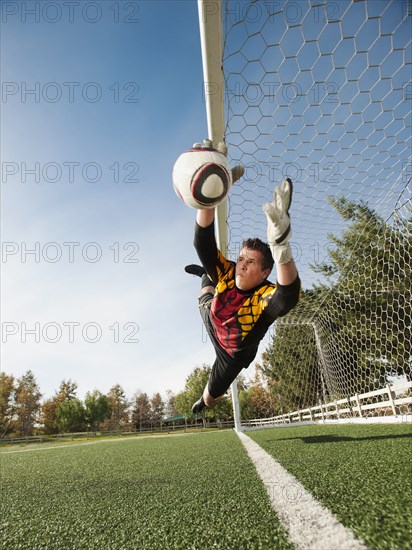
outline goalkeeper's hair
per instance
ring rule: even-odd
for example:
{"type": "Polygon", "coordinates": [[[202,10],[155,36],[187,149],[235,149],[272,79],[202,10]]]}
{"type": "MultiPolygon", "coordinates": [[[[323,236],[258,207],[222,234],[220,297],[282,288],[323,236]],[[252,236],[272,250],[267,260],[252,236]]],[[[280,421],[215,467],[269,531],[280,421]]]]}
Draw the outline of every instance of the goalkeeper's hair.
{"type": "Polygon", "coordinates": [[[268,269],[272,270],[274,264],[274,260],[269,245],[258,238],[250,238],[243,241],[242,247],[247,248],[252,250],[256,250],[260,252],[262,257],[262,262],[261,262],[263,270],[268,269]]]}

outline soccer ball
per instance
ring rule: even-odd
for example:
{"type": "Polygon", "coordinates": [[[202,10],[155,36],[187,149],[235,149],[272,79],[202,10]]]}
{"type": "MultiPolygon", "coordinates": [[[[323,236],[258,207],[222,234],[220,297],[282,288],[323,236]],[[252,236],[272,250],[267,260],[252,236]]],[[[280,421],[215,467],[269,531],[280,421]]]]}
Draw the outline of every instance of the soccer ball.
{"type": "Polygon", "coordinates": [[[213,208],[222,202],[228,193],[232,184],[232,174],[226,157],[221,153],[215,149],[202,147],[193,147],[179,156],[173,167],[173,184],[175,192],[187,206],[199,209],[208,209],[213,208]]]}

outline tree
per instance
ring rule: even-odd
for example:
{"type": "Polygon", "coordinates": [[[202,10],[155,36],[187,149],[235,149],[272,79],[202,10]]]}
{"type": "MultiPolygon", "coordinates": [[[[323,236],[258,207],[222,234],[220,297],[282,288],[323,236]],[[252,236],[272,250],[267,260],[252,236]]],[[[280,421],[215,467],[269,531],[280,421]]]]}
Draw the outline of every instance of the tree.
{"type": "MultiPolygon", "coordinates": [[[[187,418],[192,418],[192,413],[191,409],[194,402],[202,395],[209,378],[211,367],[205,364],[200,367],[196,367],[191,374],[187,377],[184,391],[177,394],[175,401],[176,408],[178,412],[187,418]]],[[[217,420],[215,419],[226,420],[233,417],[232,407],[230,398],[223,398],[214,408],[205,408],[201,413],[209,420],[217,420]]]]}
{"type": "Polygon", "coordinates": [[[62,402],[66,400],[69,400],[76,397],[77,395],[78,384],[70,379],[61,381],[59,390],[56,395],[56,399],[58,402],[62,402]]]}
{"type": "Polygon", "coordinates": [[[177,415],[178,413],[175,406],[176,395],[169,389],[167,390],[166,391],[166,397],[164,411],[164,416],[167,418],[172,417],[177,415]]]}
{"type": "MultiPolygon", "coordinates": [[[[412,313],[411,304],[409,299],[412,263],[412,241],[410,229],[411,218],[396,218],[391,225],[364,203],[354,203],[342,197],[329,199],[348,226],[340,238],[330,234],[329,260],[314,266],[315,271],[323,274],[328,284],[318,286],[319,292],[331,296],[318,326],[327,325],[333,332],[333,342],[339,354],[339,370],[345,365],[348,371],[347,388],[339,388],[339,392],[347,395],[355,392],[373,390],[385,385],[391,375],[404,375],[410,378],[411,366],[411,350],[410,331],[405,329],[412,313]]],[[[326,336],[320,331],[321,338],[326,336]]]]}
{"type": "Polygon", "coordinates": [[[128,415],[129,403],[123,389],[118,383],[110,389],[107,395],[109,404],[111,410],[111,414],[106,425],[110,431],[123,429],[129,420],[129,413],[128,415]]]}
{"type": "Polygon", "coordinates": [[[72,398],[66,400],[61,403],[57,410],[56,419],[57,425],[60,431],[64,433],[69,433],[77,431],[83,431],[84,428],[85,416],[84,406],[80,400],[76,398],[72,398]]]}
{"type": "Polygon", "coordinates": [[[256,363],[254,376],[248,385],[249,386],[239,389],[239,400],[242,419],[248,419],[266,417],[273,414],[274,406],[274,400],[271,390],[270,379],[264,376],[260,365],[256,363]]]}
{"type": "Polygon", "coordinates": [[[200,367],[196,367],[188,377],[187,377],[184,391],[177,394],[175,402],[177,411],[188,419],[193,415],[191,409],[193,404],[202,394],[205,386],[208,380],[211,368],[205,364],[200,367]]]}
{"type": "Polygon", "coordinates": [[[53,397],[44,401],[41,407],[41,423],[43,427],[42,430],[44,434],[53,434],[58,433],[57,418],[57,412],[59,405],[53,397]]]}
{"type": "Polygon", "coordinates": [[[87,393],[84,401],[85,405],[85,420],[95,434],[99,428],[99,424],[111,416],[111,410],[107,396],[103,395],[99,390],[95,390],[87,393]]]}
{"type": "Polygon", "coordinates": [[[150,421],[150,404],[149,399],[147,394],[139,391],[135,394],[134,399],[132,413],[132,421],[135,427],[142,431],[143,425],[150,421]]]}
{"type": "Polygon", "coordinates": [[[318,352],[313,328],[309,325],[298,325],[278,324],[270,347],[262,355],[262,375],[268,382],[268,388],[270,392],[270,415],[284,414],[290,411],[312,406],[318,403],[321,392],[321,376],[319,368],[318,352]]]}
{"type": "Polygon", "coordinates": [[[182,391],[176,395],[175,402],[176,409],[178,413],[186,418],[186,419],[192,416],[191,408],[194,402],[190,398],[186,391],[182,391]]]}
{"type": "Polygon", "coordinates": [[[40,404],[41,394],[34,375],[32,371],[28,370],[17,382],[15,394],[16,416],[17,416],[16,425],[18,432],[23,436],[31,436],[33,433],[34,426],[38,419],[40,408],[40,404]]]}
{"type": "Polygon", "coordinates": [[[163,418],[164,414],[164,403],[160,393],[155,393],[152,397],[150,401],[150,417],[153,422],[158,422],[163,418]]]}
{"type": "Polygon", "coordinates": [[[13,417],[15,413],[15,382],[14,377],[1,371],[0,376],[0,437],[3,437],[11,430],[13,417]]]}
{"type": "Polygon", "coordinates": [[[53,434],[58,432],[57,417],[57,411],[62,403],[67,400],[75,398],[78,386],[77,383],[69,379],[61,381],[60,387],[53,397],[45,401],[42,406],[41,413],[41,421],[43,425],[43,431],[47,434],[53,434]]]}

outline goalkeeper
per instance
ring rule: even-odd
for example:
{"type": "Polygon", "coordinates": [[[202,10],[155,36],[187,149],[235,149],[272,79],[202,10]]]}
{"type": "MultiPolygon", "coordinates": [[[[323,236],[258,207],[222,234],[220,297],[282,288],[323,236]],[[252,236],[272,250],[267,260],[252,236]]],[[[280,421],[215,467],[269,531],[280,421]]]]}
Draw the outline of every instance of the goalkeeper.
{"type": "MultiPolygon", "coordinates": [[[[289,210],[291,204],[293,187],[288,177],[279,188],[275,189],[273,202],[262,206],[267,218],[267,244],[256,238],[248,239],[243,242],[236,263],[226,259],[218,249],[215,238],[214,225],[215,209],[198,209],[196,219],[194,245],[202,266],[190,265],[185,268],[186,272],[201,276],[201,288],[199,298],[200,313],[215,350],[216,356],[208,382],[200,399],[193,404],[192,413],[198,413],[206,407],[213,407],[219,398],[224,394],[241,371],[249,366],[256,356],[259,344],[270,326],[277,318],[285,315],[299,302],[300,282],[289,244],[291,234],[289,210]],[[277,284],[270,283],[268,277],[276,263],[277,284]]],[[[243,167],[238,166],[232,170],[233,183],[243,175],[243,167]]],[[[218,150],[226,155],[226,145],[219,142],[218,150]]],[[[209,140],[205,140],[205,147],[213,146],[209,140]]]]}

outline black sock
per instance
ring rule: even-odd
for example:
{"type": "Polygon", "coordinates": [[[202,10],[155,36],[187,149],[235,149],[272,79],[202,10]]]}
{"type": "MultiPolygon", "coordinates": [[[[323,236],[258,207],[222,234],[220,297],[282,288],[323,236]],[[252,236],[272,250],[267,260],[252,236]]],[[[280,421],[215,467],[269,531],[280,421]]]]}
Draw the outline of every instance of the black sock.
{"type": "Polygon", "coordinates": [[[208,286],[215,286],[211,280],[206,273],[204,273],[201,278],[201,287],[202,289],[208,286]]]}
{"type": "Polygon", "coordinates": [[[201,266],[195,264],[191,264],[185,267],[185,271],[190,274],[196,275],[200,277],[206,273],[206,270],[201,266]]]}
{"type": "Polygon", "coordinates": [[[208,276],[205,269],[201,266],[195,264],[191,264],[185,267],[185,271],[190,274],[196,275],[200,277],[201,277],[201,288],[204,288],[208,286],[215,286],[214,284],[208,276]]]}

